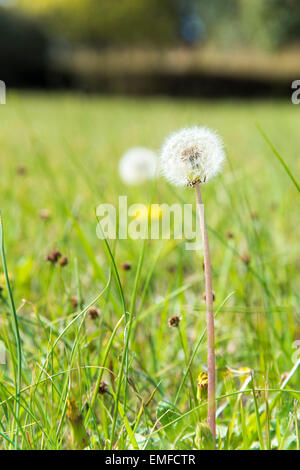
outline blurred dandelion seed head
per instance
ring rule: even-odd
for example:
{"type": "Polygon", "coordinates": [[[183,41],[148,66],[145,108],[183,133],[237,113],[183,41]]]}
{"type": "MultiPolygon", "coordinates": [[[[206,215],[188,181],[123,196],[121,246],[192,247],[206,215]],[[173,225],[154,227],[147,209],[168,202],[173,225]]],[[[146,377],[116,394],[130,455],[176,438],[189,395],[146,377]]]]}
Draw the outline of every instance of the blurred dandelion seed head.
{"type": "Polygon", "coordinates": [[[171,183],[177,186],[194,186],[198,183],[203,183],[214,177],[221,169],[225,156],[222,140],[216,132],[208,128],[195,126],[191,128],[185,128],[171,134],[167,139],[163,145],[160,157],[160,173],[171,183]]]}
{"type": "Polygon", "coordinates": [[[146,148],[140,147],[135,147],[126,151],[120,160],[119,165],[119,173],[121,178],[124,183],[132,185],[137,185],[145,183],[147,180],[151,180],[155,178],[157,167],[157,163],[158,159],[156,153],[146,148]]]}

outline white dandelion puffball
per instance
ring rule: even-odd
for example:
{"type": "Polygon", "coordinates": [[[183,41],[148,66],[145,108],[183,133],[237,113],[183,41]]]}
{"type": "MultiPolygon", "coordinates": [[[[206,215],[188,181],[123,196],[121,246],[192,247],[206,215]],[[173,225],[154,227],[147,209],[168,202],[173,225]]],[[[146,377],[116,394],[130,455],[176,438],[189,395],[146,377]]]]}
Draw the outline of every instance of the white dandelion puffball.
{"type": "Polygon", "coordinates": [[[225,153],[223,147],[223,141],[216,132],[206,127],[195,127],[189,128],[185,128],[171,134],[164,144],[160,156],[160,172],[169,182],[177,186],[194,186],[198,183],[204,183],[216,175],[221,170],[222,164],[225,158],[225,153]]]}
{"type": "Polygon", "coordinates": [[[119,173],[121,178],[126,184],[130,184],[134,185],[141,184],[148,180],[154,179],[156,174],[158,159],[156,153],[146,148],[140,147],[135,147],[126,151],[120,160],[119,165],[119,173]]]}

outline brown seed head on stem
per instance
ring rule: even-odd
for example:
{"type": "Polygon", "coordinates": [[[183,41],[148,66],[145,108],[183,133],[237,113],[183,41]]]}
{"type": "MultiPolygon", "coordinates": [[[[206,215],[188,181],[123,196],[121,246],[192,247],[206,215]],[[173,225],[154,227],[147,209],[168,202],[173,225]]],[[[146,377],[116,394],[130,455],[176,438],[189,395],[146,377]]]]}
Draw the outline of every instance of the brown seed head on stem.
{"type": "Polygon", "coordinates": [[[244,253],[242,256],[242,258],[241,258],[243,262],[245,265],[249,265],[251,260],[250,255],[248,253],[244,253]]]}
{"type": "Polygon", "coordinates": [[[101,395],[103,395],[108,392],[108,385],[105,381],[101,381],[99,386],[98,393],[101,395]]]}
{"type": "Polygon", "coordinates": [[[127,271],[131,270],[131,268],[132,266],[130,262],[125,262],[121,265],[121,269],[125,271],[127,271]]]}
{"type": "Polygon", "coordinates": [[[67,265],[68,264],[68,260],[67,256],[63,256],[60,260],[59,263],[61,267],[63,267],[67,265]]]}
{"type": "Polygon", "coordinates": [[[92,319],[90,320],[95,320],[99,317],[100,311],[96,306],[93,306],[89,308],[88,312],[89,316],[92,319]]]}
{"type": "Polygon", "coordinates": [[[70,298],[70,302],[72,309],[76,310],[75,309],[78,307],[79,303],[78,299],[76,297],[72,297],[70,298]]]}
{"type": "Polygon", "coordinates": [[[41,219],[46,220],[50,218],[51,216],[50,211],[47,209],[42,209],[41,211],[40,209],[39,215],[41,219]]]}
{"type": "Polygon", "coordinates": [[[168,322],[170,327],[177,328],[179,325],[180,321],[180,317],[176,315],[173,316],[168,319],[168,322]]]}
{"type": "Polygon", "coordinates": [[[56,264],[59,259],[62,255],[60,251],[55,249],[54,249],[46,256],[46,260],[52,263],[52,264],[56,264]]]}

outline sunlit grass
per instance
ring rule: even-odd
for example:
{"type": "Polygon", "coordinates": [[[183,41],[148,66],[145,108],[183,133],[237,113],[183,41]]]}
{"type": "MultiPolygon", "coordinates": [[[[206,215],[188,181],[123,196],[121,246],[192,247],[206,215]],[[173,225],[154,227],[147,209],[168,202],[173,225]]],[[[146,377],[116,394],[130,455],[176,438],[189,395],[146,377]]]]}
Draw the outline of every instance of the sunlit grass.
{"type": "Polygon", "coordinates": [[[4,225],[6,264],[16,312],[14,316],[3,263],[1,269],[1,299],[0,338],[6,349],[6,365],[0,365],[1,448],[68,449],[73,447],[70,424],[66,416],[69,399],[75,399],[89,433],[91,448],[196,449],[195,431],[206,404],[199,404],[192,392],[191,379],[197,387],[197,375],[206,368],[205,305],[201,299],[204,287],[201,252],[190,256],[181,241],[165,240],[147,242],[128,240],[110,241],[109,246],[96,237],[95,207],[102,202],[117,204],[119,195],[128,195],[128,203],[151,203],[194,202],[194,191],[174,189],[159,179],[154,194],[152,183],[138,187],[127,187],[118,179],[117,160],[128,147],[139,145],[158,149],[167,133],[182,126],[205,124],[220,131],[226,144],[228,157],[223,176],[205,187],[215,294],[217,373],[217,421],[220,449],[281,448],[300,448],[296,418],[299,396],[298,356],[295,340],[299,339],[299,196],[297,190],[254,125],[258,122],[284,160],[295,180],[299,182],[299,109],[291,104],[174,101],[166,99],[141,100],[63,95],[34,96],[12,94],[0,109],[0,135],[1,149],[0,172],[2,221],[4,225]],[[68,257],[69,265],[62,267],[46,262],[46,254],[56,248],[68,257]],[[22,368],[19,410],[17,404],[19,355],[15,319],[21,334],[22,368]],[[180,330],[168,326],[168,317],[181,316],[180,330]],[[100,308],[100,316],[94,320],[87,311],[93,303],[100,308]],[[97,388],[105,380],[108,392],[99,395],[97,388]],[[131,262],[131,271],[121,270],[123,262],[131,262]],[[40,212],[46,208],[50,218],[40,218],[40,212]],[[72,297],[77,299],[77,308],[69,302],[72,297]]]}

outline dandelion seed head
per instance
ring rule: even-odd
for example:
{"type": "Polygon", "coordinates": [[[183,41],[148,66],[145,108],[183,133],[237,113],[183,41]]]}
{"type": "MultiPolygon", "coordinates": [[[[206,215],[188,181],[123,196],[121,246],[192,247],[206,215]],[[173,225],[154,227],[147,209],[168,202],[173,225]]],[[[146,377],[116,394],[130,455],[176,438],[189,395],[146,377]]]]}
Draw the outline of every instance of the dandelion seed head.
{"type": "Polygon", "coordinates": [[[189,128],[185,128],[173,133],[168,137],[163,146],[160,157],[160,173],[171,183],[177,186],[194,186],[198,183],[205,183],[216,175],[221,169],[225,156],[222,140],[218,134],[212,130],[206,127],[195,127],[189,128]]]}
{"type": "Polygon", "coordinates": [[[122,180],[127,184],[134,185],[143,184],[145,181],[154,179],[156,174],[157,164],[158,159],[156,153],[146,148],[140,147],[135,147],[126,151],[120,160],[119,165],[119,173],[122,180]]]}

